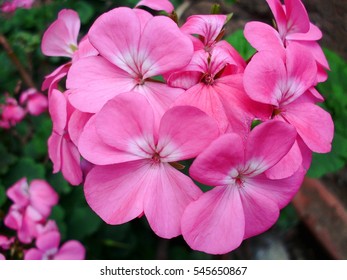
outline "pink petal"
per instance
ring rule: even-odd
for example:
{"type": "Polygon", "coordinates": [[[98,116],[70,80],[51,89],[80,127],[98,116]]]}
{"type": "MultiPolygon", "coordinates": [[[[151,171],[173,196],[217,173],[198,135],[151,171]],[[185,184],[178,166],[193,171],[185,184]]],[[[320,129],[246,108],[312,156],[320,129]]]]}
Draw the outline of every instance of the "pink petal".
{"type": "Polygon", "coordinates": [[[144,196],[147,188],[151,186],[148,185],[148,178],[151,178],[153,170],[147,160],[140,160],[120,164],[104,166],[95,166],[88,174],[84,186],[85,197],[89,205],[106,223],[115,225],[125,223],[139,216],[143,213],[144,206],[144,196]]]}
{"type": "Polygon", "coordinates": [[[315,61],[312,55],[308,53],[303,53],[301,48],[295,45],[289,45],[286,50],[286,54],[287,82],[287,89],[282,95],[282,100],[281,104],[289,103],[296,99],[310,88],[316,85],[316,81],[317,73],[317,69],[315,61]]]}
{"type": "Polygon", "coordinates": [[[236,187],[217,187],[205,193],[197,200],[188,205],[182,217],[182,234],[185,240],[192,249],[202,251],[211,254],[223,254],[235,249],[240,245],[243,239],[245,227],[245,223],[244,212],[239,192],[236,187]]]}
{"type": "Polygon", "coordinates": [[[286,78],[286,70],[285,66],[283,62],[279,57],[272,53],[268,51],[263,51],[255,54],[250,62],[247,66],[244,73],[244,86],[246,91],[250,98],[254,100],[262,103],[271,104],[277,107],[282,98],[282,91],[279,84],[285,82],[286,78]]]}
{"type": "Polygon", "coordinates": [[[331,117],[329,113],[325,111],[317,105],[309,103],[301,103],[297,102],[286,106],[285,110],[282,114],[283,118],[295,127],[298,133],[301,137],[305,143],[312,151],[320,153],[328,153],[331,149],[331,144],[334,132],[334,125],[331,117]]]}
{"type": "Polygon", "coordinates": [[[8,197],[9,198],[17,205],[21,208],[27,206],[29,203],[29,187],[26,178],[22,178],[9,188],[6,193],[8,197]]]}
{"type": "Polygon", "coordinates": [[[202,74],[201,72],[193,71],[179,71],[181,72],[176,72],[171,74],[169,77],[168,81],[167,81],[169,86],[174,87],[181,88],[186,90],[190,88],[199,83],[201,78],[202,74]]]}
{"type": "Polygon", "coordinates": [[[310,23],[308,15],[306,10],[305,7],[301,1],[302,0],[284,0],[285,4],[287,23],[288,34],[295,33],[304,33],[308,32],[310,27],[310,23]]]}
{"type": "Polygon", "coordinates": [[[50,74],[46,76],[41,88],[43,90],[49,89],[49,93],[48,96],[50,96],[50,94],[53,89],[57,89],[57,85],[60,80],[67,75],[69,69],[71,65],[71,61],[67,63],[60,66],[56,69],[50,74]]]}
{"type": "Polygon", "coordinates": [[[80,242],[73,240],[69,241],[68,241],[62,245],[58,252],[54,255],[54,260],[81,260],[85,259],[85,255],[86,251],[84,247],[80,242]]]}
{"type": "Polygon", "coordinates": [[[51,116],[53,124],[53,131],[60,135],[63,135],[67,122],[67,103],[66,98],[64,94],[58,90],[53,90],[49,98],[49,112],[51,116]]]}
{"type": "Polygon", "coordinates": [[[31,205],[37,210],[45,217],[48,217],[51,211],[52,207],[58,203],[58,196],[56,192],[54,190],[46,181],[38,179],[37,179],[32,181],[31,180],[29,192],[30,190],[30,195],[31,205]]]}
{"type": "Polygon", "coordinates": [[[280,179],[289,177],[293,175],[303,163],[303,157],[299,146],[298,145],[297,141],[295,141],[294,144],[287,154],[276,164],[265,172],[266,176],[270,179],[280,179]]]}
{"type": "Polygon", "coordinates": [[[0,260],[6,260],[6,259],[4,255],[0,253],[0,260]]]}
{"type": "Polygon", "coordinates": [[[152,156],[153,149],[155,148],[154,127],[154,121],[153,110],[146,98],[134,92],[128,92],[120,95],[108,102],[96,116],[96,131],[100,138],[105,144],[125,152],[136,155],[140,158],[147,158],[152,156]]]}
{"type": "Polygon", "coordinates": [[[98,52],[89,41],[88,35],[86,35],[80,42],[78,45],[78,50],[75,51],[73,55],[73,59],[72,60],[74,64],[77,60],[78,60],[85,57],[96,56],[99,54],[98,52]]]}
{"type": "Polygon", "coordinates": [[[24,253],[24,260],[42,260],[43,258],[43,253],[42,251],[35,248],[31,248],[33,249],[30,249],[24,253]]]}
{"type": "Polygon", "coordinates": [[[233,133],[229,133],[221,136],[210,144],[205,150],[200,153],[191,166],[189,172],[192,178],[204,184],[212,186],[219,185],[226,185],[229,181],[229,174],[232,169],[236,168],[244,163],[244,147],[243,142],[240,136],[233,133]]]}
{"type": "Polygon", "coordinates": [[[173,21],[167,17],[161,16],[157,16],[150,20],[146,25],[141,36],[139,47],[139,51],[137,55],[137,64],[144,79],[169,72],[173,72],[181,69],[189,63],[193,54],[193,45],[189,37],[182,33],[174,21],[173,21]],[[166,55],[170,52],[170,56],[166,55]]]}
{"type": "Polygon", "coordinates": [[[244,213],[245,225],[245,230],[244,239],[257,235],[264,232],[270,228],[277,220],[279,216],[279,208],[277,204],[272,200],[270,195],[266,196],[261,193],[263,192],[258,192],[258,189],[256,187],[250,188],[248,186],[244,186],[240,193],[244,213]]]}
{"type": "Polygon", "coordinates": [[[200,110],[194,107],[188,106],[180,106],[178,107],[173,107],[165,113],[161,121],[159,131],[159,138],[157,148],[160,152],[160,155],[165,162],[170,162],[192,158],[194,158],[210,144],[215,139],[220,135],[216,121],[200,110]]]}
{"type": "Polygon", "coordinates": [[[90,162],[99,165],[104,165],[136,160],[140,158],[138,156],[121,151],[104,143],[96,132],[95,115],[87,122],[80,136],[78,144],[78,149],[82,156],[90,162]]]}
{"type": "Polygon", "coordinates": [[[180,225],[183,212],[189,203],[197,199],[202,193],[200,189],[196,186],[190,178],[174,168],[170,165],[165,163],[152,168],[151,172],[146,179],[147,189],[144,199],[144,212],[153,231],[159,236],[165,238],[172,238],[181,234],[181,227],[180,225]]]}
{"type": "MultiPolygon", "coordinates": [[[[124,7],[120,7],[103,14],[94,22],[88,34],[90,42],[97,50],[100,54],[110,62],[127,72],[127,73],[135,75],[138,71],[136,61],[141,31],[141,23],[136,13],[131,9],[124,7]]],[[[150,35],[151,41],[153,38],[153,34],[150,35]]]]}
{"type": "Polygon", "coordinates": [[[297,134],[295,128],[292,126],[280,121],[268,121],[257,126],[252,130],[247,140],[245,156],[245,163],[250,167],[248,171],[252,174],[259,174],[269,169],[277,163],[287,154],[294,144],[297,134]]]}
{"type": "Polygon", "coordinates": [[[305,172],[303,168],[299,168],[292,176],[286,178],[274,180],[268,178],[263,174],[250,178],[251,177],[246,178],[244,184],[245,191],[249,191],[258,193],[266,197],[270,198],[278,205],[279,209],[284,208],[292,199],[299,189],[305,176],[305,172]]]}
{"type": "Polygon", "coordinates": [[[311,23],[310,24],[310,28],[308,32],[304,33],[296,33],[288,34],[286,37],[287,40],[310,41],[316,41],[321,39],[322,37],[322,33],[320,29],[316,26],[311,23]]]}
{"type": "Polygon", "coordinates": [[[88,57],[79,60],[73,64],[69,72],[67,80],[67,88],[71,89],[72,93],[69,97],[69,100],[73,106],[83,112],[95,113],[99,111],[106,102],[120,93],[131,91],[135,86],[134,79],[127,73],[109,62],[100,56],[95,57],[88,57]]]}
{"type": "Polygon", "coordinates": [[[245,25],[244,32],[245,37],[250,44],[258,51],[271,51],[275,55],[279,57],[284,57],[285,53],[285,49],[282,41],[278,32],[273,28],[271,26],[261,22],[257,22],[253,21],[255,22],[250,22],[245,25]]]}
{"type": "Polygon", "coordinates": [[[80,20],[78,14],[72,10],[65,9],[60,11],[57,20],[51,24],[44,34],[42,40],[41,48],[43,53],[48,56],[61,56],[72,57],[73,52],[77,47],[77,40],[78,34],[80,27],[80,20]]]}
{"type": "Polygon", "coordinates": [[[65,179],[72,185],[79,185],[82,181],[82,173],[80,165],[80,154],[77,148],[70,140],[64,139],[63,138],[61,151],[62,155],[61,171],[65,179]]]}
{"type": "Polygon", "coordinates": [[[60,233],[57,231],[51,231],[39,236],[36,241],[36,245],[40,250],[44,252],[49,250],[52,249],[56,249],[59,247],[60,239],[60,233]]]}
{"type": "Polygon", "coordinates": [[[63,137],[55,132],[53,131],[51,135],[48,140],[48,153],[49,157],[53,164],[53,173],[56,173],[60,171],[61,170],[62,162],[61,154],[63,137]]]}
{"type": "Polygon", "coordinates": [[[274,16],[276,23],[277,26],[280,32],[280,34],[285,34],[287,30],[287,19],[285,11],[280,0],[266,0],[274,16]]]}
{"type": "Polygon", "coordinates": [[[40,115],[41,114],[45,111],[47,110],[48,104],[47,98],[45,95],[38,93],[35,94],[35,95],[30,98],[27,104],[27,108],[30,114],[36,116],[40,115]]]}
{"type": "Polygon", "coordinates": [[[72,114],[69,120],[68,125],[68,133],[70,137],[72,142],[77,146],[78,144],[79,138],[86,124],[89,120],[91,118],[92,114],[88,113],[84,113],[78,110],[75,110],[72,114]]]}
{"type": "Polygon", "coordinates": [[[224,110],[223,105],[219,97],[218,93],[216,93],[215,88],[211,86],[208,86],[202,83],[199,83],[186,91],[175,101],[174,106],[193,106],[201,110],[211,117],[212,117],[217,121],[220,132],[223,133],[226,131],[229,125],[228,119],[224,110]]]}
{"type": "Polygon", "coordinates": [[[195,35],[199,35],[203,37],[204,42],[205,46],[208,46],[214,42],[222,30],[226,21],[227,17],[226,15],[194,15],[189,17],[181,28],[184,33],[195,35]]]}
{"type": "Polygon", "coordinates": [[[168,0],[163,0],[159,1],[155,0],[142,0],[135,6],[137,7],[141,6],[145,6],[150,8],[154,10],[163,11],[161,10],[168,12],[166,13],[171,13],[174,9],[174,7],[170,1],[168,0]]]}

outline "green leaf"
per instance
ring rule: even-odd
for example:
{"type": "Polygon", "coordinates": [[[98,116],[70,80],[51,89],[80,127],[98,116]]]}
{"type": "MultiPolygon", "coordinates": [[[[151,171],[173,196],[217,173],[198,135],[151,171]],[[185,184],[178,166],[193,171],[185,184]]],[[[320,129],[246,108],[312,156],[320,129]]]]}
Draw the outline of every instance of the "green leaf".
{"type": "Polygon", "coordinates": [[[37,163],[30,158],[22,158],[17,161],[17,163],[12,166],[4,180],[5,185],[11,185],[21,178],[25,177],[30,181],[37,178],[44,179],[45,175],[45,169],[43,165],[37,163]]]}
{"type": "Polygon", "coordinates": [[[5,203],[7,199],[6,195],[6,191],[4,187],[0,185],[0,208],[5,203]]]}
{"type": "Polygon", "coordinates": [[[61,173],[55,173],[57,174],[52,174],[48,175],[47,181],[49,182],[52,187],[56,190],[59,195],[63,194],[67,194],[71,192],[72,191],[72,187],[69,184],[64,178],[61,173]]]}
{"type": "Polygon", "coordinates": [[[102,220],[87,206],[85,207],[77,207],[73,209],[69,213],[69,217],[67,221],[68,229],[68,236],[74,239],[81,240],[91,235],[96,232],[102,223],[102,220]]]}
{"type": "Polygon", "coordinates": [[[11,164],[13,164],[16,160],[16,156],[12,155],[13,154],[8,153],[6,148],[1,142],[0,144],[0,174],[4,174],[8,172],[9,169],[11,164]]]}
{"type": "Polygon", "coordinates": [[[345,165],[347,158],[347,139],[341,135],[336,132],[334,138],[332,145],[332,149],[330,153],[324,154],[320,154],[314,153],[312,163],[308,172],[307,176],[315,178],[319,178],[326,174],[338,171],[345,165]]]}
{"type": "Polygon", "coordinates": [[[226,37],[225,40],[229,42],[240,54],[245,60],[248,60],[256,51],[248,42],[245,38],[242,30],[237,30],[232,34],[226,37]]]}
{"type": "Polygon", "coordinates": [[[65,221],[65,210],[59,205],[57,205],[53,207],[50,217],[50,219],[56,221],[58,227],[61,234],[61,239],[64,240],[66,239],[67,231],[67,227],[65,221]]]}

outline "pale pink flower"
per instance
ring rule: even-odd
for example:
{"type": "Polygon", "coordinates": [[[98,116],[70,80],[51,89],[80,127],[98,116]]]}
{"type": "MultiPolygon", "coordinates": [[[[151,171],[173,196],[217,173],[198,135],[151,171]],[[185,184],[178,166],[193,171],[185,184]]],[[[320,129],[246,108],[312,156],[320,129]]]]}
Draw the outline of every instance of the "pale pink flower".
{"type": "Polygon", "coordinates": [[[161,11],[165,11],[168,13],[169,13],[173,12],[174,8],[174,7],[170,1],[168,0],[141,0],[136,6],[136,7],[145,6],[150,8],[154,10],[161,11]]]}
{"type": "Polygon", "coordinates": [[[39,236],[36,240],[36,248],[32,248],[25,252],[24,259],[27,260],[83,260],[85,257],[85,249],[81,243],[75,240],[70,240],[59,246],[60,242],[60,233],[57,231],[50,231],[39,236]]]}
{"type": "Polygon", "coordinates": [[[183,106],[171,108],[163,115],[158,128],[155,124],[155,119],[153,110],[146,98],[133,92],[121,94],[111,100],[94,116],[90,119],[83,131],[79,140],[79,149],[83,157],[96,165],[87,176],[84,187],[86,199],[91,208],[106,222],[110,224],[122,224],[144,214],[147,218],[151,227],[156,234],[165,238],[171,238],[181,234],[180,225],[181,216],[186,206],[201,195],[201,191],[190,178],[173,167],[177,165],[177,161],[196,157],[210,142],[218,136],[218,129],[214,120],[198,109],[190,106],[183,106]]]}
{"type": "Polygon", "coordinates": [[[245,70],[244,79],[244,85],[247,93],[252,99],[262,103],[272,105],[273,109],[272,113],[270,117],[290,123],[295,127],[299,135],[310,150],[314,152],[325,153],[330,151],[334,128],[333,122],[330,115],[320,107],[307,100],[304,93],[316,84],[317,67],[313,57],[308,54],[303,53],[301,49],[294,45],[289,45],[286,50],[285,61],[275,54],[267,51],[257,53],[252,59],[245,70]]]}
{"type": "Polygon", "coordinates": [[[4,255],[0,253],[0,260],[6,260],[6,259],[4,255]]]}
{"type": "Polygon", "coordinates": [[[35,209],[43,216],[47,218],[51,211],[52,207],[58,203],[58,195],[50,185],[45,181],[40,179],[32,180],[29,186],[26,178],[22,178],[7,190],[7,196],[21,209],[26,207],[30,205],[35,209]]]}
{"type": "Polygon", "coordinates": [[[263,110],[267,110],[263,105],[253,101],[247,95],[244,90],[243,83],[243,75],[244,65],[238,63],[238,58],[234,59],[233,52],[228,49],[225,44],[225,47],[215,47],[208,53],[203,50],[195,51],[193,58],[189,65],[180,71],[170,75],[168,81],[169,85],[186,89],[186,91],[178,97],[174,103],[174,106],[183,105],[188,105],[196,107],[203,111],[216,120],[218,124],[221,134],[227,131],[238,131],[247,134],[253,119],[263,114],[263,110]]]}
{"type": "Polygon", "coordinates": [[[244,239],[257,235],[267,230],[275,223],[279,216],[279,210],[288,204],[299,188],[304,176],[303,170],[299,169],[293,176],[279,180],[271,180],[265,176],[264,172],[276,164],[290,149],[295,141],[296,135],[295,129],[289,125],[278,121],[271,121],[257,126],[251,132],[245,142],[238,134],[232,133],[222,135],[216,140],[196,158],[190,169],[190,174],[192,178],[206,185],[215,186],[212,190],[208,191],[195,201],[188,205],[182,217],[182,235],[192,249],[214,254],[221,254],[226,253],[237,248],[244,239]]]}
{"type": "Polygon", "coordinates": [[[5,104],[0,104],[0,108],[1,116],[0,114],[1,122],[1,127],[5,128],[9,128],[12,126],[14,126],[21,121],[25,116],[25,110],[19,105],[18,104],[17,100],[11,97],[6,97],[5,104]]]}
{"type": "Polygon", "coordinates": [[[37,116],[41,114],[47,110],[48,106],[48,102],[47,97],[33,88],[30,88],[21,93],[20,99],[20,103],[22,106],[26,105],[26,108],[30,115],[37,116]]]}
{"type": "Polygon", "coordinates": [[[72,114],[75,110],[69,103],[67,100],[67,93],[62,93],[54,88],[49,97],[49,112],[51,116],[53,124],[53,128],[52,133],[48,140],[48,150],[49,156],[53,164],[53,172],[56,173],[61,171],[66,180],[73,185],[79,185],[82,181],[82,173],[80,165],[80,155],[75,144],[72,141],[68,131],[68,123],[72,114]]]}
{"type": "Polygon", "coordinates": [[[318,70],[318,79],[320,82],[326,80],[327,76],[324,69],[329,69],[329,66],[325,56],[321,48],[317,42],[322,36],[320,29],[309,21],[309,18],[306,9],[300,0],[284,0],[285,5],[281,4],[280,0],[266,0],[275,18],[278,32],[275,29],[268,25],[260,22],[251,22],[246,24],[244,32],[245,36],[252,46],[259,51],[267,50],[284,56],[284,49],[289,45],[294,44],[298,46],[304,54],[305,53],[312,54],[317,62],[318,70]]]}
{"type": "Polygon", "coordinates": [[[146,97],[155,110],[157,122],[175,99],[184,90],[172,88],[158,81],[153,81],[153,77],[177,70],[188,64],[192,56],[193,50],[192,44],[188,37],[181,32],[176,24],[170,18],[163,16],[152,17],[149,13],[139,9],[131,9],[122,7],[110,11],[100,16],[91,27],[88,36],[91,43],[99,53],[99,56],[80,59],[72,65],[67,78],[67,88],[71,90],[69,100],[74,107],[83,112],[97,113],[106,102],[120,93],[134,91],[146,97]]]}
{"type": "Polygon", "coordinates": [[[55,56],[72,57],[74,52],[79,48],[77,42],[80,26],[80,22],[79,15],[73,10],[68,9],[64,9],[59,12],[57,20],[52,23],[46,31],[43,36],[41,46],[42,53],[48,56],[55,56]]]}

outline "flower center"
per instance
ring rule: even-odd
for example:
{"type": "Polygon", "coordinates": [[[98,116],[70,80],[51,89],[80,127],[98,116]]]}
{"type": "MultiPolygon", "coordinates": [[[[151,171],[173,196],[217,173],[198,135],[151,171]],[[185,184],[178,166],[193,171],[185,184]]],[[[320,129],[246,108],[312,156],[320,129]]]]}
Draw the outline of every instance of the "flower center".
{"type": "Polygon", "coordinates": [[[214,82],[214,78],[210,73],[206,73],[203,77],[202,81],[204,81],[202,82],[208,85],[212,85],[214,82]]]}
{"type": "Polygon", "coordinates": [[[152,157],[152,158],[153,163],[157,163],[156,164],[161,162],[160,156],[158,152],[155,152],[152,157]]]}
{"type": "Polygon", "coordinates": [[[138,85],[142,85],[146,82],[145,81],[142,76],[139,76],[135,78],[135,83],[138,85]]]}

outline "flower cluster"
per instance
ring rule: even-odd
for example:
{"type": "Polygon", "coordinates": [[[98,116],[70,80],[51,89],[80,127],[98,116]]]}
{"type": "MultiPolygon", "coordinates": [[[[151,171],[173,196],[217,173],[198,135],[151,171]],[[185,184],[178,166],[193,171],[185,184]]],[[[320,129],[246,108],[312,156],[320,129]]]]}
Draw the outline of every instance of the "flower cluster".
{"type": "Polygon", "coordinates": [[[42,37],[42,52],[50,56],[64,56],[72,59],[46,77],[43,87],[49,93],[49,109],[53,123],[53,130],[49,142],[49,154],[54,166],[54,172],[60,171],[71,184],[77,185],[83,182],[86,200],[92,209],[108,224],[118,225],[144,215],[153,231],[160,237],[171,238],[181,235],[191,248],[213,254],[221,254],[236,249],[243,240],[266,231],[277,221],[280,210],[289,203],[298,190],[311,161],[312,152],[325,153],[330,150],[333,136],[333,124],[330,115],[315,103],[324,101],[314,86],[326,79],[329,66],[317,41],[322,37],[319,29],[310,22],[306,11],[300,0],[286,0],[283,6],[279,0],[267,0],[276,20],[276,28],[255,21],[246,25],[244,35],[257,52],[247,63],[228,42],[222,39],[229,18],[225,15],[192,15],[180,28],[171,15],[174,9],[169,1],[143,0],[134,8],[119,7],[101,15],[93,24],[86,35],[78,42],[80,23],[77,13],[64,9],[42,37]],[[58,90],[58,84],[67,75],[64,93],[58,90]],[[204,193],[194,181],[213,187],[204,193]],[[184,166],[193,160],[188,175],[184,166]],[[142,10],[141,6],[147,6],[153,13],[142,10]]]}
{"type": "Polygon", "coordinates": [[[58,196],[52,187],[46,181],[38,179],[31,181],[30,186],[26,178],[22,178],[7,190],[7,195],[13,202],[7,214],[4,219],[4,223],[8,228],[16,231],[16,237],[11,237],[0,235],[0,259],[5,259],[4,254],[9,253],[11,258],[20,258],[36,260],[61,259],[84,259],[85,253],[85,249],[79,242],[74,240],[66,242],[59,249],[60,239],[60,233],[55,222],[49,219],[52,207],[58,203],[58,196]]]}
{"type": "Polygon", "coordinates": [[[8,96],[10,95],[5,95],[5,103],[0,105],[0,127],[4,129],[8,129],[14,126],[18,123],[21,122],[27,113],[34,116],[38,116],[47,110],[48,104],[47,97],[33,88],[29,88],[21,93],[19,100],[19,102],[13,97],[8,96]]]}
{"type": "Polygon", "coordinates": [[[1,11],[5,13],[10,13],[15,11],[16,9],[21,8],[30,9],[34,3],[34,0],[6,0],[1,4],[0,9],[1,11]]]}

